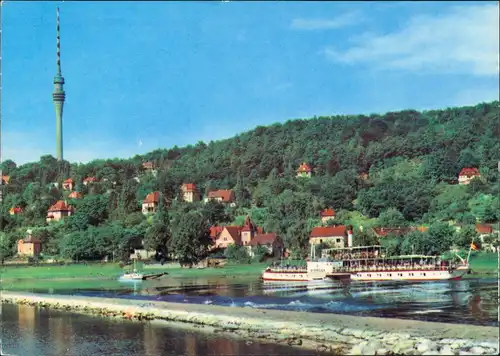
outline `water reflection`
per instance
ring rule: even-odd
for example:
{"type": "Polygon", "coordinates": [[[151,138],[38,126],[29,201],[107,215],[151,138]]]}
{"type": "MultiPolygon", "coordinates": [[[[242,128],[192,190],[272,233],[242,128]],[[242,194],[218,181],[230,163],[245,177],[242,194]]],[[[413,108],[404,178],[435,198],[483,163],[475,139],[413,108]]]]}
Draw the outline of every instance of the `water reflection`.
{"type": "Polygon", "coordinates": [[[58,311],[42,309],[20,305],[2,305],[2,331],[3,351],[9,354],[24,356],[25,355],[50,356],[111,355],[129,356],[136,355],[154,356],[163,355],[187,355],[194,356],[217,355],[311,355],[312,352],[280,345],[250,343],[240,340],[177,330],[151,323],[140,323],[129,321],[110,320],[58,311]]]}
{"type": "MultiPolygon", "coordinates": [[[[292,310],[301,310],[313,312],[340,313],[368,316],[396,317],[422,320],[491,325],[498,325],[498,280],[494,278],[463,279],[458,281],[417,282],[393,282],[389,281],[372,283],[361,282],[339,281],[327,283],[264,283],[257,278],[230,278],[224,277],[202,278],[167,278],[155,281],[146,281],[142,283],[122,285],[112,285],[98,289],[64,290],[55,290],[56,293],[78,294],[152,300],[169,302],[211,304],[229,306],[292,310]],[[474,295],[480,296],[475,298],[471,300],[474,295]]],[[[43,293],[48,290],[38,290],[43,293]]]]}

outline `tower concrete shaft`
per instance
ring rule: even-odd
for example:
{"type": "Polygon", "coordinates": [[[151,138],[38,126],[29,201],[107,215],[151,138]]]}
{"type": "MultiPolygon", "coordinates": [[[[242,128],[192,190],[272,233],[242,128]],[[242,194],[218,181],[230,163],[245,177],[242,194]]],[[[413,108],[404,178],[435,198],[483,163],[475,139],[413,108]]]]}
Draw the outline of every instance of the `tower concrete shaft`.
{"type": "Polygon", "coordinates": [[[57,19],[56,36],[56,74],[54,78],[54,85],[53,100],[55,108],[56,118],[56,157],[59,161],[63,159],[63,125],[62,120],[64,103],[65,99],[65,93],[63,88],[65,81],[61,71],[60,48],[60,30],[59,11],[58,7],[56,15],[57,19]]]}

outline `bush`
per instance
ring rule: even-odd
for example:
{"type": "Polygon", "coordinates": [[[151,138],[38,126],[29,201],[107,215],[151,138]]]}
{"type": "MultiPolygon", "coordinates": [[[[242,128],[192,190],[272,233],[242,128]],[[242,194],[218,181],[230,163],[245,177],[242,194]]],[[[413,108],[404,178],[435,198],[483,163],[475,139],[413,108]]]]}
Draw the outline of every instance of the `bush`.
{"type": "Polygon", "coordinates": [[[247,252],[247,250],[245,247],[237,245],[229,245],[226,249],[224,253],[225,256],[229,261],[239,263],[247,263],[247,264],[251,262],[251,259],[247,252]]]}
{"type": "Polygon", "coordinates": [[[265,247],[258,245],[257,246],[252,248],[253,256],[253,260],[259,262],[263,262],[265,259],[268,253],[267,254],[267,250],[265,247]]]}

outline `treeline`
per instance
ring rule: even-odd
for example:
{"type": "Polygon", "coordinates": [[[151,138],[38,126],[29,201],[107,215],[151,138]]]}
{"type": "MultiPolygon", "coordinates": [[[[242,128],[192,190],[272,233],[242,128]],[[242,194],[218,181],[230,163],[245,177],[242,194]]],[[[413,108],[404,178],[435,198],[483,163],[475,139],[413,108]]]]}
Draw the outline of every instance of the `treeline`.
{"type": "MultiPolygon", "coordinates": [[[[2,163],[3,175],[9,176],[8,184],[3,186],[4,196],[0,219],[4,255],[14,254],[16,240],[23,237],[27,228],[33,228],[42,240],[46,254],[63,254],[70,257],[95,258],[111,254],[126,256],[130,248],[143,243],[164,254],[173,251],[188,259],[205,254],[207,225],[237,223],[247,214],[267,231],[279,232],[289,249],[306,252],[310,229],[319,223],[318,216],[321,209],[332,206],[338,213],[337,221],[357,227],[418,225],[452,221],[468,225],[497,222],[500,218],[499,198],[500,188],[497,167],[500,149],[499,101],[474,106],[422,112],[410,110],[374,115],[322,117],[260,127],[227,140],[156,150],[146,155],[125,159],[96,160],[85,164],[59,162],[50,156],[42,156],[40,161],[17,166],[11,159],[2,163]],[[180,185],[187,182],[195,183],[203,194],[214,189],[234,189],[236,197],[236,208],[175,202],[180,195],[180,185]],[[76,214],[64,222],[46,225],[47,208],[60,199],[66,199],[68,193],[60,188],[64,180],[71,177],[77,182],[75,189],[83,194],[84,199],[72,201],[76,214]],[[151,191],[160,191],[168,202],[174,202],[153,217],[145,217],[140,211],[140,203],[151,191]],[[482,177],[465,186],[456,184],[458,174],[463,167],[478,167],[482,177]],[[306,162],[314,169],[311,179],[297,179],[294,172],[301,162],[306,162]],[[155,164],[157,175],[148,174],[141,165],[147,161],[155,164]],[[85,187],[81,181],[90,176],[98,178],[97,183],[85,187]],[[23,208],[22,214],[10,215],[9,211],[13,207],[23,208]],[[200,241],[188,250],[183,241],[200,241]]],[[[437,236],[429,236],[430,245],[437,236]]]]}

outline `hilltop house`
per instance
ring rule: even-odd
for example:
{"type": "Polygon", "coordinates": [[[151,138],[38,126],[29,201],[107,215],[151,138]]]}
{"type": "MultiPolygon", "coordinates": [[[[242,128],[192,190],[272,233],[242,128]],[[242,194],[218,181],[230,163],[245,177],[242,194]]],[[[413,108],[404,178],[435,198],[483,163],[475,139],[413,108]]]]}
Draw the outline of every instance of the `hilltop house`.
{"type": "Polygon", "coordinates": [[[23,209],[20,207],[13,207],[9,210],[9,214],[12,215],[17,215],[23,212],[23,209]]]}
{"type": "Polygon", "coordinates": [[[73,190],[74,186],[74,182],[73,179],[69,178],[64,181],[62,186],[64,190],[73,190]]]}
{"type": "Polygon", "coordinates": [[[161,199],[163,199],[163,202],[166,206],[167,202],[163,196],[160,191],[157,191],[149,193],[143,201],[142,208],[142,213],[145,214],[156,213],[157,210],[159,206],[161,199]]]}
{"type": "Polygon", "coordinates": [[[477,168],[463,168],[460,172],[458,176],[459,185],[460,184],[465,185],[470,184],[471,181],[475,178],[479,178],[482,176],[477,168]]]}
{"type": "Polygon", "coordinates": [[[183,196],[184,201],[192,203],[192,202],[201,200],[200,199],[200,195],[195,184],[193,183],[184,183],[181,188],[183,196]]]}
{"type": "Polygon", "coordinates": [[[72,192],[68,195],[69,200],[70,199],[82,199],[82,197],[83,197],[81,193],[76,191],[74,191],[72,192]]]}
{"type": "Polygon", "coordinates": [[[332,246],[336,248],[342,248],[344,247],[347,234],[347,227],[344,225],[336,225],[338,226],[318,227],[314,227],[310,235],[309,242],[312,245],[324,243],[332,246]]]}
{"type": "Polygon", "coordinates": [[[310,178],[312,174],[312,170],[308,164],[304,162],[298,167],[298,168],[296,172],[297,173],[296,176],[299,177],[303,177],[310,178]]]}
{"type": "Polygon", "coordinates": [[[205,198],[205,202],[212,201],[217,201],[223,203],[229,204],[232,206],[236,205],[234,203],[235,197],[234,192],[231,190],[215,190],[217,191],[212,191],[208,192],[208,196],[205,198]]]}
{"type": "Polygon", "coordinates": [[[18,240],[17,245],[17,254],[20,256],[37,256],[40,254],[41,248],[41,243],[39,239],[33,237],[31,233],[31,230],[27,230],[27,237],[23,239],[18,240]]]}
{"type": "Polygon", "coordinates": [[[71,216],[73,212],[73,208],[66,203],[65,201],[60,200],[55,203],[55,204],[51,206],[48,210],[46,221],[49,222],[54,221],[58,221],[64,218],[65,217],[71,216]]]}
{"type": "Polygon", "coordinates": [[[97,178],[95,177],[88,177],[84,179],[83,182],[83,183],[86,187],[88,184],[97,182],[97,178]]]}
{"type": "Polygon", "coordinates": [[[320,217],[322,222],[324,223],[335,218],[335,212],[333,208],[327,208],[320,212],[320,217]]]}

